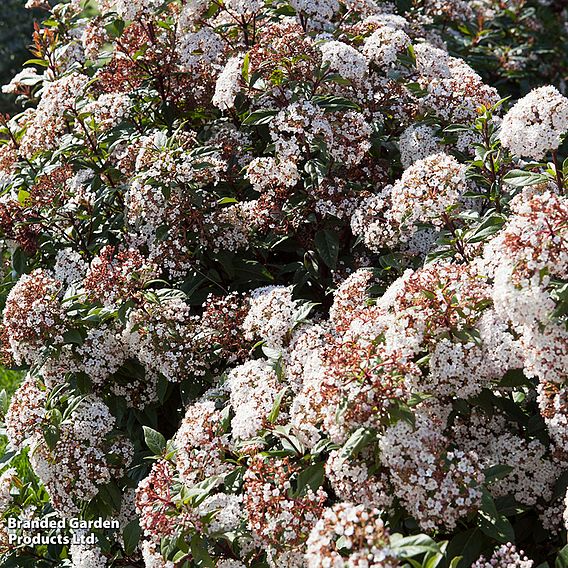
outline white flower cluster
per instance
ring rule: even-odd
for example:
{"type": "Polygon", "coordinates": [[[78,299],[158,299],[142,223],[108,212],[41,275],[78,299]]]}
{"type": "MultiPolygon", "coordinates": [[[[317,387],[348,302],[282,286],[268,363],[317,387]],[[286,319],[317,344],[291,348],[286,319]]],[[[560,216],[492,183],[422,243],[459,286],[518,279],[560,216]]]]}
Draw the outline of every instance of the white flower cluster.
{"type": "Polygon", "coordinates": [[[496,549],[490,559],[488,560],[482,556],[473,564],[471,568],[492,568],[496,566],[501,566],[509,568],[532,568],[534,562],[523,556],[523,552],[517,550],[513,544],[507,543],[496,549]]]}
{"type": "Polygon", "coordinates": [[[227,62],[217,81],[214,95],[212,99],[213,104],[222,110],[230,109],[234,107],[234,99],[239,90],[242,72],[243,56],[235,56],[227,62]]]}
{"type": "Polygon", "coordinates": [[[447,450],[448,441],[437,432],[437,425],[424,416],[417,416],[416,429],[404,422],[398,422],[395,426],[388,428],[384,436],[380,441],[381,462],[392,471],[392,482],[397,496],[425,531],[430,531],[439,528],[453,529],[460,518],[478,507],[481,499],[481,492],[477,486],[483,481],[483,473],[476,453],[457,450],[447,450]]]}
{"type": "Polygon", "coordinates": [[[263,340],[267,346],[274,348],[282,347],[287,342],[289,333],[294,323],[294,315],[298,304],[292,298],[292,291],[291,287],[276,286],[262,287],[252,292],[250,309],[243,323],[245,337],[250,340],[263,340]]]}
{"type": "Polygon", "coordinates": [[[411,40],[404,31],[388,25],[383,26],[379,26],[377,30],[366,40],[363,48],[363,52],[370,61],[382,67],[387,67],[395,64],[398,55],[404,53],[411,44],[411,40]]]}
{"type": "Polygon", "coordinates": [[[485,84],[477,73],[462,60],[451,57],[445,52],[428,44],[418,44],[416,48],[417,69],[422,72],[420,79],[427,91],[427,95],[419,100],[421,108],[432,111],[448,122],[467,124],[476,118],[478,108],[482,105],[488,108],[496,104],[500,99],[497,90],[485,84]]]}
{"type": "MultiPolygon", "coordinates": [[[[112,514],[120,517],[121,533],[110,546],[71,546],[64,561],[83,568],[129,562],[162,568],[199,561],[225,568],[265,565],[274,568],[387,568],[421,561],[404,557],[391,531],[415,534],[418,530],[448,539],[485,519],[490,496],[500,503],[513,500],[556,539],[568,508],[558,497],[568,464],[568,336],[566,298],[568,275],[568,203],[564,173],[521,161],[551,156],[555,165],[568,127],[568,100],[553,87],[536,88],[499,119],[500,94],[444,45],[469,51],[460,34],[476,13],[481,51],[492,37],[478,1],[423,0],[402,16],[394,3],[369,0],[292,0],[288,3],[238,0],[99,0],[95,17],[76,0],[53,7],[51,24],[36,31],[35,48],[45,71],[19,73],[4,91],[23,97],[27,110],[1,125],[6,136],[0,149],[0,232],[6,296],[0,338],[6,362],[31,368],[4,417],[11,448],[26,454],[55,511],[62,516],[112,514]],[[125,528],[137,518],[143,531],[139,547],[128,555],[125,528]],[[507,467],[497,480],[484,473],[497,466],[507,467]],[[144,443],[157,456],[150,463],[144,443]]],[[[513,545],[504,545],[472,566],[533,566],[513,545]]],[[[22,471],[9,469],[0,476],[0,512],[7,511],[26,493],[13,491],[22,471]]]]}
{"type": "Polygon", "coordinates": [[[251,439],[263,428],[266,418],[270,412],[282,386],[279,382],[275,371],[265,361],[253,360],[233,369],[230,373],[226,384],[230,394],[229,400],[235,414],[231,421],[231,429],[234,438],[244,440],[251,439]]]}
{"type": "Polygon", "coordinates": [[[558,149],[563,136],[568,130],[568,99],[559,93],[557,89],[551,86],[546,86],[534,90],[517,102],[504,117],[501,127],[500,138],[503,145],[515,155],[540,160],[550,151],[558,149]]]}
{"type": "Polygon", "coordinates": [[[329,66],[330,70],[339,73],[343,78],[355,81],[359,80],[364,77],[367,72],[367,60],[359,51],[347,44],[339,41],[326,41],[319,46],[322,53],[322,63],[329,66]]]}
{"type": "Polygon", "coordinates": [[[279,161],[273,158],[268,157],[264,158],[256,158],[251,161],[247,169],[247,176],[253,187],[256,191],[261,192],[264,190],[281,186],[288,187],[293,187],[297,182],[299,178],[299,174],[296,164],[291,160],[283,160],[279,161]]]}
{"type": "Polygon", "coordinates": [[[21,144],[22,153],[31,158],[39,149],[47,147],[54,148],[57,144],[58,139],[65,130],[66,124],[64,113],[75,111],[75,102],[85,91],[89,78],[79,73],[72,73],[45,85],[43,95],[36,109],[30,111],[25,118],[26,124],[26,132],[21,144]]]}
{"type": "MultiPolygon", "coordinates": [[[[27,445],[31,448],[30,461],[32,468],[47,490],[54,507],[61,515],[69,517],[77,514],[81,503],[88,502],[98,494],[100,487],[121,476],[133,458],[133,447],[131,441],[112,433],[116,420],[102,400],[93,395],[87,396],[74,406],[67,420],[58,425],[55,430],[51,425],[52,437],[44,436],[43,429],[49,426],[47,414],[44,408],[33,413],[20,416],[19,392],[8,412],[6,419],[10,441],[17,446],[27,445]]],[[[35,378],[31,376],[19,389],[22,397],[33,397],[35,405],[45,404],[45,392],[38,388],[35,378]]]]}
{"type": "Polygon", "coordinates": [[[361,505],[355,506],[349,503],[339,503],[330,508],[325,510],[321,518],[313,528],[307,542],[306,560],[308,568],[348,566],[353,567],[365,565],[375,567],[394,568],[400,564],[389,547],[389,534],[380,517],[380,511],[376,509],[368,509],[361,505]],[[341,537],[343,546],[349,551],[347,563],[337,549],[336,543],[341,537]]]}
{"type": "Polygon", "coordinates": [[[127,117],[131,107],[131,103],[128,96],[120,93],[109,93],[101,95],[96,101],[88,103],[81,111],[85,113],[91,114],[96,127],[102,130],[109,130],[118,124],[127,117]]]}
{"type": "Polygon", "coordinates": [[[132,20],[142,15],[147,15],[160,6],[160,0],[98,0],[99,7],[103,11],[108,11],[112,10],[116,11],[119,16],[126,20],[132,20]]]}
{"type": "Polygon", "coordinates": [[[451,156],[441,153],[436,153],[413,163],[404,172],[401,178],[390,188],[386,188],[380,193],[363,202],[353,216],[351,222],[354,233],[362,236],[368,246],[374,250],[393,244],[396,240],[409,241],[418,231],[419,224],[426,224],[437,229],[448,223],[453,209],[457,207],[466,187],[464,166],[451,156]]]}
{"type": "Polygon", "coordinates": [[[399,141],[401,160],[403,167],[407,168],[417,161],[426,158],[431,155],[440,153],[441,147],[440,141],[436,134],[435,129],[427,125],[410,125],[401,135],[399,141]]]}
{"type": "Polygon", "coordinates": [[[492,495],[498,497],[512,494],[518,502],[528,505],[535,505],[539,500],[550,501],[553,493],[554,484],[559,474],[559,467],[547,456],[546,447],[538,440],[528,440],[519,433],[515,433],[513,424],[508,424],[502,416],[497,415],[491,418],[475,412],[470,418],[468,422],[458,421],[454,428],[455,439],[460,441],[460,445],[468,451],[475,452],[483,468],[495,465],[507,465],[512,468],[511,473],[496,481],[491,486],[492,495]]]}
{"type": "Polygon", "coordinates": [[[61,303],[62,284],[46,271],[38,269],[28,275],[24,275],[11,290],[7,299],[3,314],[4,324],[3,335],[10,347],[13,356],[17,363],[33,363],[38,357],[45,344],[49,339],[60,340],[67,328],[65,311],[61,303]]]}
{"type": "Polygon", "coordinates": [[[221,474],[229,471],[229,466],[222,461],[224,446],[226,442],[223,437],[222,428],[222,417],[220,412],[215,409],[215,403],[209,399],[196,403],[189,407],[174,440],[177,447],[176,462],[182,479],[188,486],[212,476],[221,474]]]}
{"type": "Polygon", "coordinates": [[[9,468],[4,471],[0,476],[0,506],[2,510],[7,510],[12,500],[11,490],[15,479],[17,476],[17,471],[13,468],[9,468]]]}
{"type": "MultiPolygon", "coordinates": [[[[558,321],[551,317],[556,305],[551,287],[551,280],[555,278],[562,280],[568,279],[568,251],[565,245],[566,223],[568,216],[568,203],[566,198],[548,190],[517,202],[516,211],[500,235],[495,238],[496,258],[495,285],[493,294],[496,310],[505,321],[510,321],[520,335],[522,344],[526,354],[526,373],[543,381],[564,382],[568,359],[568,332],[563,321],[558,321]]],[[[492,254],[492,246],[486,254],[492,254]]]]}
{"type": "Polygon", "coordinates": [[[72,564],[72,568],[105,568],[107,565],[107,559],[106,557],[99,548],[93,545],[88,545],[72,544],[70,547],[70,553],[72,564]]]}
{"type": "Polygon", "coordinates": [[[324,22],[331,19],[335,13],[339,10],[340,5],[338,0],[291,0],[290,4],[297,12],[304,13],[312,18],[317,22],[324,22]]]}

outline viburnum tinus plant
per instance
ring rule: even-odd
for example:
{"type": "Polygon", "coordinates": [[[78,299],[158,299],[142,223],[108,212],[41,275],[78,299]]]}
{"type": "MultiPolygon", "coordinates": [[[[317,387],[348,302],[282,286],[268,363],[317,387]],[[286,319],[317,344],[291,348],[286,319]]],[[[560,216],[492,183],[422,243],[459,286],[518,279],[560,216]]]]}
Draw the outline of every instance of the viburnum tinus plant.
{"type": "Polygon", "coordinates": [[[4,364],[28,370],[14,398],[0,397],[8,444],[0,477],[0,512],[5,520],[74,519],[62,529],[37,533],[81,537],[76,520],[116,519],[119,529],[94,529],[95,544],[9,542],[27,530],[1,531],[2,566],[292,568],[401,566],[435,568],[567,566],[565,495],[568,482],[568,166],[562,144],[568,129],[568,100],[558,89],[567,67],[560,39],[549,48],[558,58],[537,77],[533,72],[553,28],[562,39],[562,7],[518,1],[419,0],[394,4],[371,0],[171,0],[106,0],[52,4],[45,0],[29,0],[28,7],[46,10],[46,20],[35,30],[32,60],[4,90],[18,94],[24,112],[2,119],[0,158],[3,317],[1,335],[4,364]]]}

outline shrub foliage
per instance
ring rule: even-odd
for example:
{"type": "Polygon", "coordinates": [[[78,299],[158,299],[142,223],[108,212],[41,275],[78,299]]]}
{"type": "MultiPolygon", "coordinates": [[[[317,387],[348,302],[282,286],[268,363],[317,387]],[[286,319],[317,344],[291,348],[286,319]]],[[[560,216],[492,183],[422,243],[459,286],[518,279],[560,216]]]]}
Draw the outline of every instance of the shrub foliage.
{"type": "Polygon", "coordinates": [[[562,93],[567,68],[566,15],[561,2],[481,0],[418,0],[393,3],[370,0],[108,0],[53,3],[29,0],[28,7],[46,11],[34,35],[31,61],[4,90],[18,96],[23,112],[3,119],[0,158],[3,323],[0,335],[4,364],[26,370],[26,377],[11,401],[4,392],[0,405],[8,439],[0,479],[0,512],[4,519],[68,519],[51,542],[26,542],[26,528],[0,532],[4,566],[289,567],[560,567],[568,564],[564,521],[568,465],[568,206],[564,138],[568,130],[568,100],[562,93]],[[100,518],[117,521],[118,529],[85,525],[100,518]]]}

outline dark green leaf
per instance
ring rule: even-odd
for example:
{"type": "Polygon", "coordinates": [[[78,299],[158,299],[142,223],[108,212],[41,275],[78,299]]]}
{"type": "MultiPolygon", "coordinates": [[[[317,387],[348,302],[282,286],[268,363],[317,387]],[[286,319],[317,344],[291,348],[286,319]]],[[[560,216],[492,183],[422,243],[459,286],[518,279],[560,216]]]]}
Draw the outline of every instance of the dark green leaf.
{"type": "Polygon", "coordinates": [[[324,463],[322,462],[309,466],[298,475],[296,485],[296,489],[291,496],[296,498],[305,495],[308,488],[315,492],[322,484],[324,479],[325,474],[324,463]]]}
{"type": "Polygon", "coordinates": [[[249,114],[243,121],[243,125],[258,125],[269,124],[273,118],[279,111],[269,109],[267,110],[261,110],[255,111],[249,114]]]}
{"type": "Polygon", "coordinates": [[[69,344],[76,344],[80,346],[82,345],[84,340],[81,332],[77,329],[68,329],[63,335],[64,343],[69,344]]]}
{"type": "Polygon", "coordinates": [[[518,387],[522,386],[533,387],[533,385],[529,379],[524,375],[523,369],[513,369],[506,372],[502,379],[499,381],[498,386],[501,387],[518,387]]]}
{"type": "Polygon", "coordinates": [[[491,538],[503,544],[515,541],[515,536],[513,528],[506,516],[499,513],[491,495],[487,490],[483,490],[481,506],[477,516],[477,525],[482,532],[491,538]]]}
{"type": "Polygon", "coordinates": [[[17,248],[14,252],[12,258],[12,266],[14,271],[19,275],[24,274],[28,269],[28,257],[21,248],[17,248]]]}
{"type": "Polygon", "coordinates": [[[49,449],[52,450],[54,449],[58,442],[60,437],[60,432],[57,426],[52,424],[48,424],[48,425],[44,427],[43,433],[45,441],[49,449]]]}
{"type": "Polygon", "coordinates": [[[317,233],[314,240],[316,250],[324,262],[329,268],[333,269],[336,267],[339,253],[339,238],[337,234],[326,229],[317,233]]]}
{"type": "Polygon", "coordinates": [[[495,481],[503,478],[507,476],[514,468],[508,465],[496,465],[486,469],[484,472],[485,476],[485,483],[489,484],[495,481]]]}
{"type": "Polygon", "coordinates": [[[198,535],[196,533],[191,540],[190,548],[193,558],[195,567],[206,568],[214,568],[215,564],[212,559],[207,550],[206,542],[198,535]]]}
{"type": "Polygon", "coordinates": [[[470,568],[473,563],[478,559],[487,543],[487,540],[483,533],[476,527],[455,535],[449,543],[447,549],[447,557],[452,558],[459,556],[460,560],[455,565],[456,568],[470,568]]]}
{"type": "Polygon", "coordinates": [[[137,518],[130,522],[126,525],[123,531],[124,549],[126,554],[129,555],[133,554],[137,546],[140,539],[141,534],[141,530],[139,522],[137,518]]]}
{"type": "Polygon", "coordinates": [[[429,553],[439,554],[441,550],[438,544],[430,537],[424,534],[419,534],[398,539],[393,543],[392,547],[396,552],[397,556],[405,559],[414,556],[429,553]]]}
{"type": "Polygon", "coordinates": [[[332,95],[319,95],[312,98],[312,101],[320,107],[327,111],[352,110],[359,110],[360,108],[356,103],[344,97],[332,95]]]}

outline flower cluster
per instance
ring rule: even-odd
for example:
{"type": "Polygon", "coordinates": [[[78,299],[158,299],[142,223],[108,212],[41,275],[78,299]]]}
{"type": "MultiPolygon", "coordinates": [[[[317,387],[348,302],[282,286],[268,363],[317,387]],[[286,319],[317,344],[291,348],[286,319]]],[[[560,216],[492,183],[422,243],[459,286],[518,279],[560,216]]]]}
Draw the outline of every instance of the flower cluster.
{"type": "MultiPolygon", "coordinates": [[[[35,30],[33,68],[15,77],[7,90],[18,95],[26,110],[12,117],[0,117],[0,262],[1,350],[4,363],[25,368],[28,374],[11,400],[0,394],[0,411],[9,440],[0,475],[0,515],[30,518],[64,517],[120,519],[120,529],[95,529],[96,543],[17,548],[11,562],[98,566],[277,568],[533,566],[514,546],[520,546],[537,565],[552,565],[565,542],[568,423],[568,163],[564,138],[568,131],[568,99],[556,87],[539,85],[520,100],[502,100],[515,85],[513,53],[501,53],[497,70],[478,61],[490,38],[509,38],[490,18],[518,17],[518,37],[537,33],[543,6],[525,11],[534,1],[431,0],[393,3],[374,0],[209,1],[107,0],[88,2],[28,3],[49,10],[49,20],[35,30]]],[[[531,68],[525,59],[515,69],[531,68]]]]}

